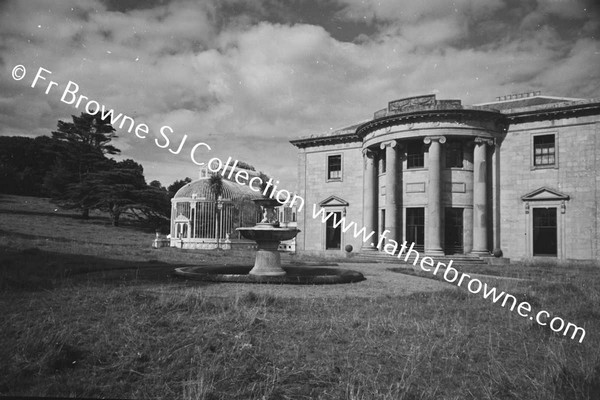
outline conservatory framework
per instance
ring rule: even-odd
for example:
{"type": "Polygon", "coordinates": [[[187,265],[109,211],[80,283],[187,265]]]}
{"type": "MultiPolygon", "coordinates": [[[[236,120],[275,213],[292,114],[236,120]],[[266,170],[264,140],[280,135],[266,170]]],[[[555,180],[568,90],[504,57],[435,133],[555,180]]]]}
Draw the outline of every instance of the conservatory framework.
{"type": "Polygon", "coordinates": [[[181,188],[172,199],[171,212],[170,245],[174,247],[193,249],[229,249],[238,247],[245,248],[253,247],[254,243],[240,237],[235,228],[252,226],[259,220],[260,214],[259,210],[252,200],[262,198],[260,194],[245,186],[223,179],[219,194],[210,183],[210,176],[206,175],[197,180],[189,183],[181,188]]]}

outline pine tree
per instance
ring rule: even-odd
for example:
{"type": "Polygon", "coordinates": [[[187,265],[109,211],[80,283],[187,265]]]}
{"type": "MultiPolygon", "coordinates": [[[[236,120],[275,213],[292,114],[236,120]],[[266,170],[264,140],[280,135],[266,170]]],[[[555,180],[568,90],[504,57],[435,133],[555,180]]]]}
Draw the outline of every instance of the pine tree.
{"type": "Polygon", "coordinates": [[[104,171],[110,168],[110,161],[106,156],[120,153],[119,149],[109,144],[112,139],[116,138],[115,130],[108,120],[103,120],[97,116],[83,113],[78,117],[72,116],[73,122],[58,121],[58,130],[52,132],[52,137],[54,141],[62,145],[62,150],[54,165],[45,178],[44,185],[46,191],[50,194],[52,198],[64,207],[82,209],[82,218],[89,218],[89,209],[93,207],[93,202],[90,198],[93,191],[88,182],[88,175],[104,171]]]}
{"type": "Polygon", "coordinates": [[[103,120],[100,116],[82,113],[79,117],[72,115],[73,122],[58,121],[58,130],[52,132],[52,137],[57,140],[88,145],[90,147],[100,151],[104,155],[108,154],[113,155],[119,154],[120,150],[108,143],[116,137],[115,130],[110,123],[108,118],[103,120]]]}
{"type": "Polygon", "coordinates": [[[84,219],[89,217],[89,210],[95,209],[108,212],[114,226],[118,226],[122,215],[127,214],[139,219],[149,221],[157,228],[169,219],[170,205],[168,192],[158,183],[151,186],[146,184],[141,165],[132,160],[116,161],[106,156],[120,153],[110,142],[115,136],[115,130],[107,120],[103,120],[96,116],[83,113],[78,117],[72,116],[74,122],[59,121],[57,131],[52,132],[52,139],[56,145],[57,153],[56,161],[45,177],[44,186],[53,199],[63,207],[82,209],[84,219]]]}
{"type": "Polygon", "coordinates": [[[119,226],[120,218],[123,214],[128,214],[139,219],[151,219],[156,223],[168,219],[170,208],[169,198],[166,191],[147,185],[144,178],[142,166],[132,160],[125,160],[114,164],[110,169],[89,174],[81,185],[89,196],[87,200],[90,208],[108,212],[113,226],[119,226]]]}

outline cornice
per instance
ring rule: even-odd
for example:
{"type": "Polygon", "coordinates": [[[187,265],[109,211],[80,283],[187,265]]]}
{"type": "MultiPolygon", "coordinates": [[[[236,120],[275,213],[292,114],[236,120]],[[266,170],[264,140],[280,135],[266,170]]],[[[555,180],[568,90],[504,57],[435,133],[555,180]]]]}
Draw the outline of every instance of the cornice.
{"type": "Polygon", "coordinates": [[[580,116],[599,115],[600,113],[600,101],[590,102],[561,103],[539,106],[534,109],[512,112],[508,112],[505,114],[510,124],[524,123],[551,119],[566,118],[571,118],[580,116]]]}
{"type": "Polygon", "coordinates": [[[522,123],[563,118],[570,118],[582,116],[600,115],[600,99],[597,98],[583,101],[554,103],[525,108],[499,111],[492,109],[493,105],[487,106],[472,106],[454,109],[441,109],[442,105],[437,105],[428,109],[413,110],[404,112],[390,113],[387,109],[381,110],[376,113],[377,118],[364,122],[352,129],[346,129],[346,133],[317,135],[290,140],[291,144],[299,148],[304,148],[322,145],[353,143],[362,143],[366,135],[372,131],[397,125],[431,121],[435,122],[446,121],[460,124],[478,120],[495,122],[498,129],[504,131],[511,125],[522,123]]]}
{"type": "Polygon", "coordinates": [[[290,143],[295,146],[299,148],[304,148],[321,145],[337,144],[350,143],[361,143],[362,139],[358,137],[355,133],[347,133],[345,134],[332,135],[324,136],[319,136],[315,135],[310,137],[307,137],[291,140],[290,143]]]}
{"type": "Polygon", "coordinates": [[[488,120],[501,122],[505,120],[506,116],[497,111],[481,109],[462,108],[464,109],[428,110],[422,110],[398,114],[394,114],[371,120],[359,126],[356,130],[356,135],[362,140],[369,132],[390,126],[409,123],[432,121],[452,121],[460,123],[470,120],[488,120]]]}

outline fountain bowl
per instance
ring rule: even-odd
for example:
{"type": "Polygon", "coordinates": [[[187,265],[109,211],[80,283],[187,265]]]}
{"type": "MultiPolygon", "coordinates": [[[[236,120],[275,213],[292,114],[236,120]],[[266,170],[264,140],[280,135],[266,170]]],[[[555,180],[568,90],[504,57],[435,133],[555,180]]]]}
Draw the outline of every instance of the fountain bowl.
{"type": "Polygon", "coordinates": [[[241,235],[248,239],[256,241],[276,241],[278,242],[293,239],[301,231],[295,228],[286,228],[274,227],[270,224],[264,224],[259,223],[255,227],[237,228],[241,235]]]}

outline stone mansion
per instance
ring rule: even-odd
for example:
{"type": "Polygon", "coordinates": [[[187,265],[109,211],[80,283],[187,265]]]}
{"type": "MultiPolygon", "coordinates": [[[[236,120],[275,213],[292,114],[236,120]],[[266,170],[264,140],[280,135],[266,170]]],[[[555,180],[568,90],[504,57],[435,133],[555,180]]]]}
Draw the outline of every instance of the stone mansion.
{"type": "Polygon", "coordinates": [[[305,199],[307,206],[298,213],[297,251],[310,253],[365,252],[378,250],[371,243],[333,226],[333,218],[324,223],[318,218],[313,218],[313,204],[370,231],[381,232],[389,230],[388,239],[415,244],[415,249],[432,256],[463,254],[479,256],[494,253],[512,259],[529,259],[543,257],[574,260],[600,260],[600,99],[589,100],[544,96],[537,92],[500,97],[494,102],[470,106],[462,105],[461,100],[439,100],[433,94],[392,101],[369,120],[324,134],[316,134],[290,141],[298,150],[298,194],[305,199]]]}

